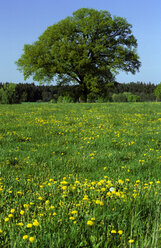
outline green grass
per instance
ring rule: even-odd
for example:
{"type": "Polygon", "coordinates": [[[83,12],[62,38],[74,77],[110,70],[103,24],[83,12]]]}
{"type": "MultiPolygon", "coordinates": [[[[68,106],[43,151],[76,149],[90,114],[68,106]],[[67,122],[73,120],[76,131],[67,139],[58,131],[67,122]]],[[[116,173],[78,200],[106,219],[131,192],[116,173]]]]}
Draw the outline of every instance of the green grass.
{"type": "Polygon", "coordinates": [[[63,247],[112,247],[139,247],[156,248],[161,247],[161,228],[160,203],[161,189],[160,185],[161,171],[161,103],[130,103],[86,104],[57,104],[30,103],[18,105],[0,105],[0,180],[0,247],[63,247]],[[33,224],[29,228],[27,224],[33,224]]]}

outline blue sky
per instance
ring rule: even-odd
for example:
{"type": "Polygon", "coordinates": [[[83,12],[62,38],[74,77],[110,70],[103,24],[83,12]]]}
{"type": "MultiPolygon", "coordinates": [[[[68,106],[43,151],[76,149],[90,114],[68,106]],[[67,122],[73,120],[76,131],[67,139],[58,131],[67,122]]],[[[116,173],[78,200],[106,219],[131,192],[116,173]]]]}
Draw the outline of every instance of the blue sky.
{"type": "MultiPolygon", "coordinates": [[[[161,82],[161,13],[160,15],[161,7],[161,0],[137,0],[133,1],[129,0],[4,0],[6,1],[1,0],[0,9],[0,34],[1,32],[0,41],[0,82],[16,82],[14,83],[24,82],[23,74],[18,71],[15,62],[23,52],[24,44],[32,44],[45,31],[47,27],[67,17],[72,15],[73,11],[83,7],[92,8],[100,10],[106,10],[110,12],[112,16],[114,15],[126,18],[128,22],[133,26],[132,30],[134,35],[138,42],[138,47],[137,51],[141,61],[142,65],[139,72],[134,75],[130,73],[127,74],[123,72],[116,76],[116,80],[121,83],[135,82],[140,81],[147,83],[151,82],[152,83],[157,84],[161,82]]],[[[32,77],[25,82],[33,82],[32,77]]]]}

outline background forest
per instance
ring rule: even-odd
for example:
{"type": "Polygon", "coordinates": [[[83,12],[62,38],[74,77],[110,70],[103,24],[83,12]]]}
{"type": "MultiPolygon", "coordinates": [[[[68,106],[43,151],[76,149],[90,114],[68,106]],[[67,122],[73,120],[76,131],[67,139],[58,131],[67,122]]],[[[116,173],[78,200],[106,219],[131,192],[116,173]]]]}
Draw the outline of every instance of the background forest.
{"type": "MultiPolygon", "coordinates": [[[[42,85],[38,85],[26,83],[18,83],[20,84],[11,83],[5,82],[7,83],[0,83],[0,103],[9,104],[25,102],[48,102],[50,101],[54,103],[58,102],[62,102],[66,103],[71,102],[84,102],[82,95],[81,89],[78,85],[58,86],[48,85],[46,86],[42,85]]],[[[87,97],[87,102],[133,102],[142,101],[140,102],[149,101],[156,101],[156,96],[154,95],[154,91],[157,86],[151,83],[146,84],[142,82],[133,83],[135,82],[125,83],[121,84],[116,82],[103,88],[102,92],[96,93],[91,92],[87,97]]]]}

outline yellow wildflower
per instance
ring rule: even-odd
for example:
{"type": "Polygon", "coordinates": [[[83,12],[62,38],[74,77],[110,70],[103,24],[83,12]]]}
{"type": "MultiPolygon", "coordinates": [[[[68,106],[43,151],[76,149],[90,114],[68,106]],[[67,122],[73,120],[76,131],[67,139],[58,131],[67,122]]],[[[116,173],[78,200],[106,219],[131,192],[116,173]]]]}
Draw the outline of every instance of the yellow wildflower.
{"type": "Polygon", "coordinates": [[[96,218],[91,218],[91,221],[94,221],[95,219],[96,218]]]}
{"type": "Polygon", "coordinates": [[[34,242],[35,238],[34,237],[30,237],[29,240],[31,243],[34,242]]]}
{"type": "Polygon", "coordinates": [[[35,219],[33,223],[34,226],[39,226],[39,222],[35,219]]]}
{"type": "Polygon", "coordinates": [[[77,214],[79,212],[76,210],[74,210],[70,213],[73,214],[77,214]]]}
{"type": "Polygon", "coordinates": [[[24,235],[23,237],[23,241],[24,240],[28,239],[28,235],[24,235]]]}
{"type": "Polygon", "coordinates": [[[21,210],[20,213],[22,215],[24,215],[25,211],[24,213],[24,210],[21,210]]]}
{"type": "Polygon", "coordinates": [[[76,218],[72,216],[68,218],[71,220],[74,220],[76,218]]]}
{"type": "Polygon", "coordinates": [[[91,226],[95,223],[93,221],[89,220],[88,222],[87,220],[87,225],[91,226]]]}
{"type": "Polygon", "coordinates": [[[25,225],[21,222],[16,225],[22,226],[25,225]]]}
{"type": "Polygon", "coordinates": [[[32,228],[32,224],[30,223],[28,223],[27,226],[27,228],[32,228]]]}
{"type": "Polygon", "coordinates": [[[11,218],[13,217],[13,214],[9,214],[8,217],[11,218]]]}
{"type": "Polygon", "coordinates": [[[131,239],[127,242],[132,243],[135,241],[132,239],[131,239]]]}

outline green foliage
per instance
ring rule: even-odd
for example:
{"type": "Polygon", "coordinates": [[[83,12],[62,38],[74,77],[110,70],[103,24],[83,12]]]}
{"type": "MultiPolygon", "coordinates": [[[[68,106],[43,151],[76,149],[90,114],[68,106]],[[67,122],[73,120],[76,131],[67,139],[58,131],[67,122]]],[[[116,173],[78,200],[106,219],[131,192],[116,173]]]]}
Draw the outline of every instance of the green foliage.
{"type": "Polygon", "coordinates": [[[127,102],[127,98],[125,94],[123,93],[115,94],[115,92],[112,96],[113,103],[114,102],[127,102]]]}
{"type": "Polygon", "coordinates": [[[139,102],[141,99],[139,96],[130,94],[129,96],[128,94],[128,102],[139,102]]]}
{"type": "Polygon", "coordinates": [[[64,96],[62,100],[63,103],[73,103],[74,101],[72,97],[68,95],[66,96],[64,96]]]}
{"type": "MultiPolygon", "coordinates": [[[[17,98],[16,102],[28,102],[49,101],[53,98],[56,102],[59,96],[65,97],[63,96],[70,96],[74,102],[85,102],[85,96],[83,96],[79,85],[63,85],[65,86],[48,85],[44,86],[40,85],[35,85],[34,83],[30,84],[18,83],[20,84],[13,84],[16,85],[16,98],[17,98]]],[[[157,99],[154,95],[154,90],[158,87],[150,83],[146,84],[141,82],[124,84],[116,83],[109,83],[97,93],[91,92],[90,96],[94,96],[93,102],[112,102],[112,94],[125,93],[128,102],[128,95],[136,95],[140,97],[135,101],[154,101],[157,99]]],[[[4,103],[7,102],[7,96],[5,91],[4,93],[4,84],[0,83],[0,102],[2,102],[2,97],[4,103]]]]}
{"type": "Polygon", "coordinates": [[[3,104],[7,103],[7,96],[6,92],[2,87],[0,90],[0,103],[4,103],[3,104]]]}
{"type": "Polygon", "coordinates": [[[79,102],[81,103],[85,103],[86,101],[86,97],[83,95],[82,94],[79,98],[79,102]]]}
{"type": "Polygon", "coordinates": [[[92,92],[88,94],[87,97],[87,102],[89,103],[96,102],[96,101],[98,97],[99,96],[95,93],[92,92]]]}
{"type": "Polygon", "coordinates": [[[41,82],[50,82],[55,78],[60,85],[72,83],[78,84],[86,101],[87,99],[87,95],[92,92],[97,93],[110,82],[113,82],[116,74],[121,70],[134,73],[139,69],[140,65],[139,57],[136,52],[137,42],[131,31],[132,26],[124,18],[112,16],[108,11],[100,11],[92,9],[83,8],[73,12],[73,16],[65,18],[65,19],[47,28],[47,30],[31,45],[24,45],[24,52],[20,58],[16,63],[19,70],[23,72],[25,80],[31,76],[37,81],[41,82]]]}
{"type": "Polygon", "coordinates": [[[161,100],[161,83],[158,85],[157,86],[154,91],[154,94],[157,98],[157,100],[161,100]]]}
{"type": "Polygon", "coordinates": [[[50,103],[57,103],[57,100],[56,99],[52,99],[51,98],[50,103]]]}
{"type": "Polygon", "coordinates": [[[59,96],[57,100],[57,103],[62,103],[63,101],[63,96],[59,96]]]}
{"type": "Polygon", "coordinates": [[[17,93],[16,88],[17,85],[12,83],[6,83],[0,90],[0,103],[5,104],[9,104],[20,103],[20,99],[17,93]]]}
{"type": "Polygon", "coordinates": [[[124,93],[115,94],[115,92],[112,96],[113,103],[114,102],[137,102],[141,101],[141,100],[140,96],[134,95],[130,92],[122,92],[124,93]]]}

